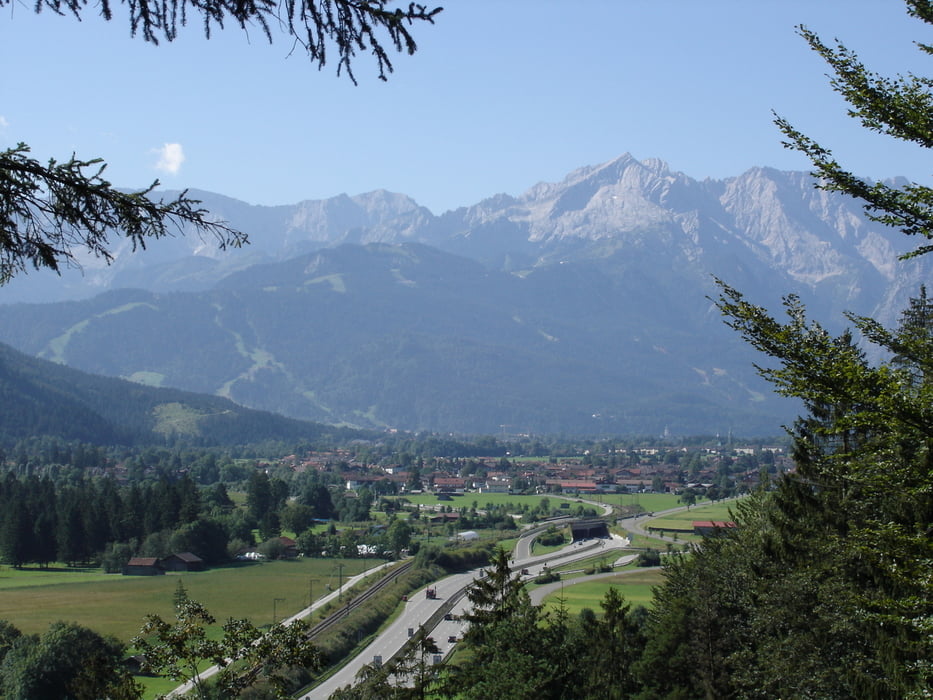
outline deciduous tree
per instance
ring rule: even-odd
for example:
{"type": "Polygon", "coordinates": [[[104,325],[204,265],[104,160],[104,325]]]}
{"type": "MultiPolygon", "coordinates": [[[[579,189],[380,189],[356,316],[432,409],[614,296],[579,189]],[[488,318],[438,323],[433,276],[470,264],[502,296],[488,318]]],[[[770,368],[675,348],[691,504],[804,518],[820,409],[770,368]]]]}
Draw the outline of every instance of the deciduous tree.
{"type": "Polygon", "coordinates": [[[289,697],[286,678],[283,672],[293,667],[316,669],[320,663],[320,654],[308,639],[309,625],[300,619],[289,625],[275,625],[265,633],[245,619],[229,619],[223,626],[223,636],[217,639],[208,634],[208,627],[217,622],[203,605],[185,596],[177,600],[175,622],[169,622],[156,615],[147,615],[145,623],[132,643],[146,659],[147,667],[154,672],[166,675],[179,682],[190,682],[198,698],[208,698],[207,682],[199,675],[203,661],[210,662],[222,668],[217,675],[217,684],[228,697],[233,697],[262,678],[268,681],[280,698],[289,697]]]}
{"type": "Polygon", "coordinates": [[[105,697],[114,700],[135,700],[141,697],[141,689],[122,665],[124,646],[116,640],[102,636],[77,624],[56,622],[42,636],[17,637],[0,665],[0,687],[3,697],[9,700],[31,700],[39,698],[60,698],[64,700],[98,700],[105,697]]]}

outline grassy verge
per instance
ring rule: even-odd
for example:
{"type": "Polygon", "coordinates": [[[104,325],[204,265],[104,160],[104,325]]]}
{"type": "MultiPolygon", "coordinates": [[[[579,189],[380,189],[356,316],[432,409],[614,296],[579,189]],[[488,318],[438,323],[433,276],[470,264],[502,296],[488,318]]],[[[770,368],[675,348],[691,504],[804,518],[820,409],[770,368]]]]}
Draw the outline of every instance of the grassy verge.
{"type": "Polygon", "coordinates": [[[642,605],[650,608],[653,598],[653,588],[663,582],[663,573],[661,569],[651,568],[582,582],[566,586],[544,598],[543,605],[547,610],[556,610],[562,605],[572,615],[577,615],[585,608],[589,608],[599,615],[602,611],[599,605],[609,587],[617,587],[628,602],[634,606],[642,605]]]}
{"type": "Polygon", "coordinates": [[[580,560],[554,568],[553,570],[559,573],[568,571],[585,570],[585,569],[598,567],[602,565],[611,565],[618,559],[630,552],[616,550],[608,554],[605,553],[580,560]]]}
{"type": "Polygon", "coordinates": [[[697,521],[726,521],[731,520],[730,509],[734,508],[735,502],[731,500],[704,506],[698,507],[652,519],[647,523],[647,527],[665,531],[666,535],[681,543],[698,542],[702,540],[701,536],[694,535],[692,531],[692,522],[697,521]]]}
{"type": "Polygon", "coordinates": [[[559,544],[549,545],[542,544],[538,538],[533,541],[530,553],[535,556],[547,554],[564,548],[571,540],[571,531],[569,527],[564,527],[557,530],[563,539],[559,544]]]}

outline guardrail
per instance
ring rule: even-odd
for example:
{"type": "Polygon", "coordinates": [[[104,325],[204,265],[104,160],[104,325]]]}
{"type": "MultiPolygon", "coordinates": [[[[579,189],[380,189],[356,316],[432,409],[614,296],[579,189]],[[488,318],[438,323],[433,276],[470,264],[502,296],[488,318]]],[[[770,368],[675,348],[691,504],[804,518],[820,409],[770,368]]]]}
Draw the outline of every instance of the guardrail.
{"type": "MultiPolygon", "coordinates": [[[[447,598],[444,603],[420,626],[427,630],[433,630],[466,594],[472,582],[459,589],[447,598]]],[[[567,553],[553,552],[530,560],[525,560],[510,568],[513,573],[529,566],[544,563],[553,559],[563,558],[567,553]]],[[[416,641],[416,637],[409,640],[393,655],[383,662],[386,665],[390,665],[410,652],[416,641]]],[[[576,553],[583,553],[599,547],[599,542],[577,548],[576,553]]]]}

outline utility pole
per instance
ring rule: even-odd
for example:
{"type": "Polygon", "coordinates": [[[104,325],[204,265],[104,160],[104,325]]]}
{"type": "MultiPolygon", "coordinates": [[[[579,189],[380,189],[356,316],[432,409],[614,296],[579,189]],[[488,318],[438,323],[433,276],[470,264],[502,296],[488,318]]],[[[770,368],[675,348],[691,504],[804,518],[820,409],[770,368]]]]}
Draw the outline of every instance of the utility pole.
{"type": "Polygon", "coordinates": [[[337,565],[338,571],[338,579],[339,583],[338,590],[338,598],[342,600],[342,572],[344,565],[341,563],[337,565]]]}
{"type": "Polygon", "coordinates": [[[310,608],[313,604],[313,578],[309,578],[309,598],[308,607],[310,608]]]}
{"type": "Polygon", "coordinates": [[[277,622],[277,612],[276,607],[278,602],[285,602],[286,598],[273,598],[273,615],[272,626],[274,627],[277,622]]]}

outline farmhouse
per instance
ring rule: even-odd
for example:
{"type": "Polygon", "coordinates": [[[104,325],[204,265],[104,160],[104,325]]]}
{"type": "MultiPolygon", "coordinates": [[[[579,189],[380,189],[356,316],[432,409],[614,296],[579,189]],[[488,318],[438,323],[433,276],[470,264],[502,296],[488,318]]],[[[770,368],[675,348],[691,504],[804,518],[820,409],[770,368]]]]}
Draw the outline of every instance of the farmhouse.
{"type": "Polygon", "coordinates": [[[556,490],[562,493],[595,493],[597,490],[597,484],[591,481],[576,479],[567,480],[555,479],[547,479],[546,486],[551,490],[556,490]]]}
{"type": "Polygon", "coordinates": [[[434,491],[438,493],[464,493],[466,488],[466,483],[464,479],[457,477],[447,477],[435,476],[432,481],[434,491]]]}

